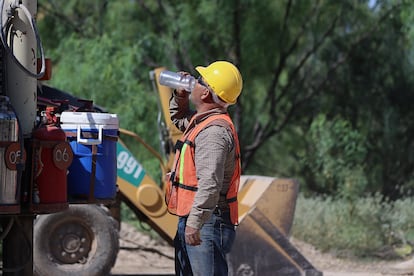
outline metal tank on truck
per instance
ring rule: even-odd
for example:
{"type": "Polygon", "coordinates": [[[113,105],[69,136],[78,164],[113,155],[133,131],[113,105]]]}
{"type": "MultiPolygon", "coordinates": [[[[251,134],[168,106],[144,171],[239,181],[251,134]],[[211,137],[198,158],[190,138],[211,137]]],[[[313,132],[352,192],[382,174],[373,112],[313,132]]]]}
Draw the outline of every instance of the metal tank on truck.
{"type": "MultiPolygon", "coordinates": [[[[172,165],[174,154],[173,150],[175,141],[181,136],[181,132],[170,121],[168,104],[172,91],[158,82],[159,75],[166,68],[157,68],[149,73],[159,100],[158,126],[160,133],[160,151],[155,150],[137,134],[119,127],[119,138],[116,143],[117,181],[118,192],[113,200],[97,202],[72,202],[68,210],[53,214],[39,216],[35,222],[34,243],[34,266],[36,275],[42,275],[42,272],[51,271],[56,275],[108,275],[115,262],[119,248],[118,235],[120,224],[120,203],[124,202],[136,215],[138,219],[149,224],[160,236],[171,244],[175,235],[178,218],[168,213],[164,201],[165,184],[157,182],[147,174],[138,157],[134,156],[123,139],[141,144],[160,162],[160,175],[164,175],[172,165]]],[[[229,259],[230,275],[272,275],[322,275],[289,241],[289,234],[293,221],[299,185],[295,179],[283,179],[271,177],[251,175],[242,175],[239,193],[239,225],[237,229],[237,237],[229,259]]],[[[38,101],[51,103],[51,99],[67,100],[73,111],[81,105],[76,98],[67,93],[43,85],[38,92],[38,101]]],[[[95,112],[103,112],[99,107],[94,106],[95,112]]]]}
{"type": "Polygon", "coordinates": [[[18,120],[15,113],[11,107],[9,98],[6,96],[0,96],[0,156],[2,157],[0,161],[0,205],[8,205],[12,209],[19,210],[18,201],[19,195],[18,176],[17,165],[22,157],[19,153],[20,144],[19,141],[19,133],[18,120]]]}

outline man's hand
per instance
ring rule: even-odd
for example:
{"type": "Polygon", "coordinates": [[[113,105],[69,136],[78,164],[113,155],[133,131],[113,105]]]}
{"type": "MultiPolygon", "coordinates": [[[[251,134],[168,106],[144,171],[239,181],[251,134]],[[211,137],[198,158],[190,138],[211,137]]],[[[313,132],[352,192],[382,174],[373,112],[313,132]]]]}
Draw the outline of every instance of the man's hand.
{"type": "Polygon", "coordinates": [[[182,97],[189,97],[189,94],[186,90],[182,89],[175,89],[175,96],[182,97]]]}
{"type": "Polygon", "coordinates": [[[187,244],[195,246],[201,244],[200,231],[201,230],[188,226],[186,226],[185,231],[185,240],[187,244]]]}

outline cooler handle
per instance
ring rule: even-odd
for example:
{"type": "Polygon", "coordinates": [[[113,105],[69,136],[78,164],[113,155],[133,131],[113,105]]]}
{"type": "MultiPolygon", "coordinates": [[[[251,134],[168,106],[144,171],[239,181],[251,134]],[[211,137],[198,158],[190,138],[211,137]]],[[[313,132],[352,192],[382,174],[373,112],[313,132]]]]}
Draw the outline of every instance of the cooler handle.
{"type": "Polygon", "coordinates": [[[102,143],[102,139],[103,127],[102,125],[99,126],[98,131],[98,139],[95,139],[81,138],[81,128],[79,124],[77,127],[77,142],[82,144],[89,145],[97,145],[102,143]]]}

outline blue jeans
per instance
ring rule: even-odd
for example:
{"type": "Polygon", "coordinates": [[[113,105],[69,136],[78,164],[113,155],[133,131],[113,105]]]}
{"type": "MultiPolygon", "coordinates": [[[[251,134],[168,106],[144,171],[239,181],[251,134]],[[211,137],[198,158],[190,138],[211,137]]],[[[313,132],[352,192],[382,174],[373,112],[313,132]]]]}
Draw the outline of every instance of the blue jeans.
{"type": "Polygon", "coordinates": [[[201,245],[195,246],[185,244],[185,229],[187,217],[180,217],[176,236],[174,240],[175,252],[175,272],[177,276],[228,276],[228,268],[225,254],[229,253],[235,238],[235,228],[230,221],[229,213],[225,212],[220,215],[214,214],[211,217],[203,226],[200,232],[202,241],[201,245]]]}

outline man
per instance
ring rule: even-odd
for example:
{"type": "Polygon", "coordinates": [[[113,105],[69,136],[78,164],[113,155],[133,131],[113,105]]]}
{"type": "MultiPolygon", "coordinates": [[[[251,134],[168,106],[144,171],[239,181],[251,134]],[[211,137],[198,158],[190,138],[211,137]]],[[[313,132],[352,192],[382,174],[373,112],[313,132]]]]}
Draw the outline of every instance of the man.
{"type": "Polygon", "coordinates": [[[240,151],[238,139],[234,126],[227,112],[227,107],[235,103],[242,90],[242,78],[238,69],[228,61],[217,61],[206,67],[195,67],[200,75],[191,93],[181,89],[176,89],[170,101],[170,111],[171,119],[176,126],[184,132],[182,138],[176,143],[176,156],[166,193],[166,203],[170,212],[179,216],[177,233],[174,241],[175,251],[175,263],[176,275],[204,275],[208,276],[217,275],[228,275],[228,268],[225,255],[229,253],[235,237],[235,226],[238,222],[237,194],[240,178],[240,151]],[[191,102],[195,110],[190,109],[191,102]]]}

